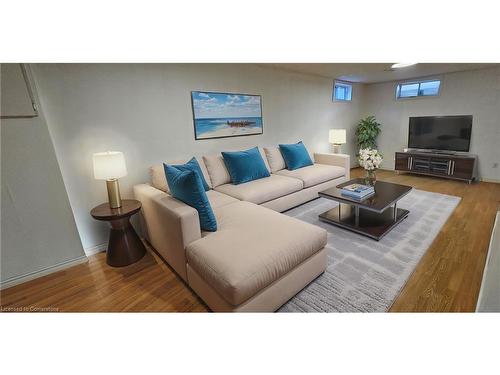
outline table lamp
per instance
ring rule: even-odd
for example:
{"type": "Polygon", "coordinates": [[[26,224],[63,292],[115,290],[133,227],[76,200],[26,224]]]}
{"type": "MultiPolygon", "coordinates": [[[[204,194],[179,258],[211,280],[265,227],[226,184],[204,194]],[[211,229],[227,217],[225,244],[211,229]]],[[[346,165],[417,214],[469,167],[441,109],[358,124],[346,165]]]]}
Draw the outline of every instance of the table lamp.
{"type": "Polygon", "coordinates": [[[111,208],[117,208],[121,207],[121,199],[118,181],[118,179],[127,175],[125,160],[122,152],[112,151],[97,153],[93,154],[93,161],[94,175],[95,179],[106,180],[109,204],[111,208]]]}
{"type": "Polygon", "coordinates": [[[341,144],[345,144],[346,142],[346,130],[344,129],[331,129],[329,132],[329,143],[333,144],[333,152],[337,154],[341,152],[341,144]]]}

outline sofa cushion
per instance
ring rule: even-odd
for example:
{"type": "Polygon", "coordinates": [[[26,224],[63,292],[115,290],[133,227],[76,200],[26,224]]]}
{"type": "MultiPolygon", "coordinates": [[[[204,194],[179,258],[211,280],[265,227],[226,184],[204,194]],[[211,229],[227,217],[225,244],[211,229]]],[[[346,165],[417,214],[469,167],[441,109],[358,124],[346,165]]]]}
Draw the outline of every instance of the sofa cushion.
{"type": "MultiPolygon", "coordinates": [[[[161,190],[167,193],[170,193],[166,179],[165,172],[163,164],[159,164],[150,167],[149,170],[151,185],[157,189],[161,190]]],[[[201,158],[196,158],[204,177],[206,182],[211,189],[212,187],[211,182],[209,177],[208,172],[201,158]]],[[[181,160],[175,160],[167,162],[167,164],[183,164],[187,162],[187,159],[183,159],[181,160]]]]}
{"type": "Polygon", "coordinates": [[[217,226],[216,219],[207,196],[199,172],[192,170],[187,170],[183,171],[166,164],[164,165],[167,182],[170,190],[173,197],[196,209],[198,213],[201,229],[208,231],[217,231],[217,226]]]}
{"type": "Polygon", "coordinates": [[[270,176],[270,173],[265,164],[264,160],[257,147],[245,151],[229,152],[222,152],[223,159],[230,175],[233,184],[239,184],[270,176]]]}
{"type": "Polygon", "coordinates": [[[303,188],[303,183],[301,180],[277,175],[272,175],[269,177],[263,178],[238,185],[228,184],[221,185],[216,187],[215,190],[241,200],[259,204],[287,195],[300,190],[303,188]]]}
{"type": "MultiPolygon", "coordinates": [[[[217,154],[215,155],[211,155],[203,156],[203,160],[205,164],[213,188],[220,185],[226,184],[231,182],[231,177],[224,162],[224,160],[221,154],[217,154]]],[[[264,161],[266,168],[270,171],[269,165],[266,158],[263,150],[259,147],[259,151],[264,161]]]]}
{"type": "Polygon", "coordinates": [[[225,194],[219,192],[214,190],[210,190],[206,192],[207,197],[213,210],[215,210],[220,207],[230,204],[234,203],[239,202],[239,200],[235,198],[225,194]]]}
{"type": "Polygon", "coordinates": [[[289,171],[291,170],[284,169],[276,172],[277,175],[296,178],[301,180],[304,185],[304,189],[345,175],[345,168],[341,167],[321,164],[313,164],[315,165],[308,166],[298,169],[289,171]]]}
{"type": "Polygon", "coordinates": [[[288,170],[293,170],[314,164],[313,163],[310,156],[307,150],[302,141],[297,142],[299,143],[293,144],[279,144],[279,148],[285,162],[286,166],[288,170]]]}
{"type": "Polygon", "coordinates": [[[250,298],[319,251],[326,245],[327,234],[324,229],[278,213],[248,202],[237,202],[215,210],[219,227],[218,231],[210,234],[188,245],[186,251],[189,266],[220,294],[229,304],[238,305],[250,298]]]}
{"type": "Polygon", "coordinates": [[[231,182],[231,178],[229,173],[225,165],[223,158],[221,154],[217,154],[213,155],[202,156],[207,169],[213,188],[223,184],[227,184],[231,182]]]}
{"type": "Polygon", "coordinates": [[[271,173],[274,173],[278,171],[286,168],[285,161],[278,147],[266,147],[268,148],[264,148],[264,150],[268,163],[270,167],[271,173]]]}

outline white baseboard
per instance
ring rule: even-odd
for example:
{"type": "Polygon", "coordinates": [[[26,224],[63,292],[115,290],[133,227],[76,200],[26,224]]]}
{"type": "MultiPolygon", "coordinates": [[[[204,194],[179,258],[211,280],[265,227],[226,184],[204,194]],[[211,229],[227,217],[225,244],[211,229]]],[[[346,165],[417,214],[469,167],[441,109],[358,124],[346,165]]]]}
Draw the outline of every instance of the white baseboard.
{"type": "Polygon", "coordinates": [[[44,268],[40,270],[31,272],[23,275],[12,277],[0,283],[0,289],[4,289],[26,282],[49,274],[71,267],[88,261],[88,257],[84,255],[75,259],[59,263],[55,265],[44,268]]]}
{"type": "Polygon", "coordinates": [[[500,180],[494,179],[484,178],[479,179],[483,182],[496,183],[500,183],[500,180]]]}
{"type": "Polygon", "coordinates": [[[84,249],[84,251],[87,257],[94,255],[100,252],[106,251],[108,244],[109,243],[103,243],[84,249]]]}

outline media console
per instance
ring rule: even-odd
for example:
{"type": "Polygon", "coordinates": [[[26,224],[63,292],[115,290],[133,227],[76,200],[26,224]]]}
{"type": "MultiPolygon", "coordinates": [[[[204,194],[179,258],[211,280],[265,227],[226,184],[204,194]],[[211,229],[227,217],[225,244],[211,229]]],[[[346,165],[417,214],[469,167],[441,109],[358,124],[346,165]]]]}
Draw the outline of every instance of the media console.
{"type": "Polygon", "coordinates": [[[472,181],[477,180],[477,155],[469,154],[447,154],[436,152],[414,151],[408,151],[406,152],[396,152],[395,157],[395,170],[418,174],[433,176],[466,181],[470,184],[472,181]]]}

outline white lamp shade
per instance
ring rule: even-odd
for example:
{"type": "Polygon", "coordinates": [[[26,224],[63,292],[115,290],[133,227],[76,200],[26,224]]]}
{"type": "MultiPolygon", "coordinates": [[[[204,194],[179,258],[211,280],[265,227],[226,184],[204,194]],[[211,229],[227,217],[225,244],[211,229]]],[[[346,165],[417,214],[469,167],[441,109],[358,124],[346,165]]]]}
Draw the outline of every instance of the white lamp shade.
{"type": "Polygon", "coordinates": [[[346,142],[346,130],[344,129],[331,129],[329,132],[329,142],[333,144],[345,144],[346,142]]]}
{"type": "Polygon", "coordinates": [[[93,161],[94,175],[95,179],[107,180],[112,179],[117,179],[123,177],[127,175],[127,171],[124,156],[122,152],[112,151],[107,152],[97,153],[93,154],[93,161]]]}

